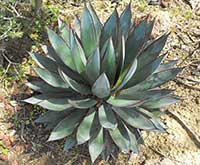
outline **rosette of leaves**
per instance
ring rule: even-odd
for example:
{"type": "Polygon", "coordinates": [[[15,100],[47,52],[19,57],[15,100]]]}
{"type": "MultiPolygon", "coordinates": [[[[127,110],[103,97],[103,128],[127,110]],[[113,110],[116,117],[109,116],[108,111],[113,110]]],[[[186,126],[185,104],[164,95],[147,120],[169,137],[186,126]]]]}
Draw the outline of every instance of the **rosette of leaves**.
{"type": "Polygon", "coordinates": [[[37,119],[36,122],[47,124],[48,128],[53,129],[48,140],[52,141],[66,138],[65,149],[69,149],[75,145],[87,143],[92,162],[101,154],[103,159],[108,160],[110,156],[121,151],[126,152],[138,152],[137,145],[143,143],[140,130],[165,132],[166,126],[158,119],[162,113],[158,108],[169,105],[177,102],[178,98],[172,95],[170,90],[160,89],[159,86],[174,78],[181,70],[180,68],[175,68],[176,61],[170,61],[167,63],[161,63],[166,54],[160,55],[161,52],[167,40],[168,34],[163,35],[154,40],[150,40],[150,36],[154,25],[154,20],[149,22],[146,18],[137,25],[131,21],[131,6],[129,4],[119,17],[116,9],[104,24],[101,23],[92,6],[84,7],[81,19],[76,16],[73,30],[61,20],[58,21],[59,29],[59,34],[47,28],[48,35],[51,45],[42,47],[47,56],[42,56],[36,53],[31,53],[31,56],[39,66],[34,69],[39,78],[37,81],[28,82],[28,86],[39,93],[25,100],[25,101],[32,104],[40,106],[48,110],[37,119]]]}

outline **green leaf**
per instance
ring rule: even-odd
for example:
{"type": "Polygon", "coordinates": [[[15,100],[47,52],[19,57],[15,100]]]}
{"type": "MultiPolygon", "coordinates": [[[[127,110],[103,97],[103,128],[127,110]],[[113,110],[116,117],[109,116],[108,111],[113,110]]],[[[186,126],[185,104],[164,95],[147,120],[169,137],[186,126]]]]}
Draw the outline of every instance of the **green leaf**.
{"type": "Polygon", "coordinates": [[[35,120],[35,122],[39,123],[43,123],[46,124],[47,128],[46,126],[47,129],[51,130],[62,120],[72,111],[70,110],[74,110],[73,109],[69,108],[67,109],[66,110],[57,112],[58,111],[48,111],[41,115],[40,117],[35,120]]]}
{"type": "Polygon", "coordinates": [[[60,73],[59,69],[60,70],[61,70],[69,77],[75,81],[79,82],[80,83],[84,83],[85,81],[83,77],[82,78],[82,74],[81,76],[78,72],[72,70],[68,67],[66,65],[64,66],[60,66],[60,64],[58,69],[59,75],[60,73]]]}
{"type": "Polygon", "coordinates": [[[112,40],[110,37],[109,41],[106,51],[105,56],[104,56],[102,64],[103,70],[105,72],[109,79],[111,84],[114,82],[115,78],[115,72],[116,68],[115,63],[116,63],[115,58],[116,58],[115,56],[115,52],[112,40]]]}
{"type": "Polygon", "coordinates": [[[76,67],[76,71],[77,69],[78,73],[82,73],[85,69],[86,63],[87,62],[86,59],[85,54],[82,48],[82,47],[76,37],[77,36],[74,36],[74,40],[71,52],[72,52],[73,60],[76,67]]]}
{"type": "Polygon", "coordinates": [[[37,74],[42,79],[50,85],[54,87],[63,88],[67,88],[70,86],[67,83],[62,80],[60,76],[54,73],[48,71],[44,69],[40,68],[36,67],[38,68],[34,68],[34,69],[37,74]]]}
{"type": "Polygon", "coordinates": [[[143,103],[145,101],[141,100],[132,100],[122,99],[118,99],[114,97],[110,97],[107,101],[107,103],[108,103],[114,106],[119,107],[132,107],[137,106],[143,103]]]}
{"type": "Polygon", "coordinates": [[[121,108],[113,107],[113,110],[127,123],[136,128],[141,129],[150,130],[154,130],[155,128],[152,122],[148,119],[136,111],[135,109],[131,108],[132,109],[128,108],[123,108],[123,109],[121,108]]]}
{"type": "Polygon", "coordinates": [[[168,96],[164,97],[156,99],[151,99],[143,104],[142,106],[146,108],[151,108],[151,109],[155,108],[159,108],[171,105],[172,104],[174,104],[178,102],[179,100],[179,98],[174,96],[168,96]]]}
{"type": "Polygon", "coordinates": [[[101,105],[99,108],[99,112],[98,110],[99,115],[99,119],[101,126],[107,129],[111,129],[112,130],[116,128],[117,127],[117,123],[114,112],[113,111],[108,105],[101,105]]]}
{"type": "Polygon", "coordinates": [[[130,2],[122,13],[120,17],[120,28],[123,33],[125,37],[125,39],[127,39],[129,30],[131,23],[131,16],[132,18],[131,13],[131,5],[130,2]]]}
{"type": "Polygon", "coordinates": [[[144,144],[144,141],[141,135],[141,134],[140,130],[129,125],[126,125],[128,129],[131,133],[135,135],[136,140],[137,144],[144,144]]]}
{"type": "Polygon", "coordinates": [[[96,28],[96,22],[94,22],[93,18],[90,13],[86,6],[85,8],[84,6],[81,22],[81,39],[86,56],[87,57],[89,57],[93,52],[96,48],[98,44],[98,35],[100,34],[97,34],[98,30],[96,28]]]}
{"type": "MultiPolygon", "coordinates": [[[[69,45],[68,46],[72,49],[74,42],[74,32],[71,28],[69,31],[69,45]]],[[[73,55],[72,54],[72,56],[73,56],[73,55]]],[[[73,60],[73,57],[72,58],[73,60]]]]}
{"type": "Polygon", "coordinates": [[[117,29],[116,29],[118,26],[118,14],[116,10],[116,8],[110,17],[109,17],[104,25],[101,35],[101,46],[104,45],[104,44],[111,35],[113,39],[113,41],[115,41],[116,37],[117,33],[116,35],[117,29]]]}
{"type": "Polygon", "coordinates": [[[77,81],[80,82],[82,81],[82,79],[81,75],[80,75],[75,71],[70,68],[64,64],[64,62],[60,59],[52,48],[48,47],[43,45],[42,48],[44,51],[48,56],[50,58],[56,62],[59,66],[68,76],[77,81]]]}
{"type": "Polygon", "coordinates": [[[48,109],[54,111],[62,111],[72,107],[69,103],[68,105],[66,98],[62,99],[60,98],[56,99],[58,98],[52,98],[45,100],[37,104],[40,106],[46,109],[48,109]]]}
{"type": "Polygon", "coordinates": [[[78,144],[82,144],[89,140],[90,138],[90,131],[92,124],[92,122],[94,118],[96,112],[94,112],[84,118],[79,127],[78,128],[76,136],[78,144]]]}
{"type": "Polygon", "coordinates": [[[127,147],[123,150],[127,152],[130,150],[130,138],[126,127],[124,123],[120,120],[118,120],[118,128],[125,141],[127,145],[127,147]]]}
{"type": "Polygon", "coordinates": [[[98,47],[88,59],[86,66],[85,72],[88,78],[90,83],[93,84],[96,80],[98,77],[100,73],[100,53],[98,47]]]}
{"type": "Polygon", "coordinates": [[[154,61],[148,64],[143,68],[139,69],[137,67],[137,69],[133,77],[131,77],[126,85],[126,88],[132,86],[133,86],[143,81],[153,73],[159,66],[166,54],[164,55],[163,55],[159,57],[154,61]]]}
{"type": "Polygon", "coordinates": [[[48,84],[44,81],[40,79],[41,80],[37,80],[26,83],[27,86],[32,89],[39,92],[51,93],[52,91],[52,93],[55,92],[55,93],[60,92],[67,92],[70,90],[66,88],[56,88],[48,84]]]}
{"type": "Polygon", "coordinates": [[[36,104],[46,109],[48,109],[54,111],[62,111],[67,109],[71,107],[72,107],[68,102],[66,98],[48,98],[47,96],[43,95],[35,95],[37,96],[33,96],[25,100],[24,101],[31,104],[36,104]]]}
{"type": "Polygon", "coordinates": [[[113,90],[115,90],[115,88],[117,88],[116,91],[118,91],[122,89],[132,77],[135,77],[133,76],[137,68],[137,59],[135,59],[130,67],[131,68],[128,68],[125,70],[123,72],[120,76],[113,90]]]}
{"type": "Polygon", "coordinates": [[[58,24],[59,30],[61,34],[61,36],[65,42],[69,45],[70,45],[70,39],[69,41],[70,36],[69,38],[70,34],[70,30],[68,26],[60,19],[58,19],[58,24]]]}
{"type": "Polygon", "coordinates": [[[98,78],[92,87],[92,93],[98,97],[100,98],[104,98],[109,96],[110,94],[110,84],[108,79],[105,73],[102,73],[98,78]]]}
{"type": "Polygon", "coordinates": [[[115,156],[115,155],[117,148],[117,147],[112,140],[110,136],[108,131],[105,129],[103,131],[103,138],[105,146],[102,152],[102,158],[106,161],[108,161],[111,154],[113,155],[111,156],[115,156]]]}
{"type": "Polygon", "coordinates": [[[51,72],[56,73],[58,73],[58,67],[56,62],[47,57],[45,57],[35,53],[29,53],[32,58],[37,64],[38,66],[44,69],[44,68],[51,72]]]}
{"type": "Polygon", "coordinates": [[[103,59],[105,55],[107,49],[110,39],[106,40],[106,41],[103,45],[100,51],[101,60],[102,59],[103,59]]]}
{"type": "Polygon", "coordinates": [[[164,112],[159,109],[148,109],[148,111],[154,115],[156,117],[160,117],[160,116],[165,114],[165,112],[164,112]]]}
{"type": "Polygon", "coordinates": [[[172,69],[176,64],[178,60],[173,60],[171,61],[170,61],[167,63],[162,64],[158,67],[154,73],[155,73],[167,70],[172,69]]]}
{"type": "Polygon", "coordinates": [[[67,151],[73,147],[77,144],[76,137],[75,139],[74,135],[71,135],[67,137],[65,141],[64,148],[65,151],[67,151]]]}
{"type": "Polygon", "coordinates": [[[75,20],[74,24],[75,28],[75,31],[79,38],[81,38],[81,23],[78,17],[76,16],[75,15],[75,20]]]}
{"type": "Polygon", "coordinates": [[[150,76],[144,81],[138,84],[137,85],[130,88],[129,89],[129,90],[136,91],[141,91],[151,89],[159,86],[167,82],[175,77],[182,69],[180,68],[175,68],[173,69],[172,69],[156,73],[155,73],[150,76]]]}
{"type": "Polygon", "coordinates": [[[166,126],[157,118],[156,119],[156,115],[155,117],[154,114],[142,108],[137,108],[138,111],[142,113],[140,114],[143,114],[149,117],[152,122],[159,131],[164,132],[165,132],[165,130],[166,126]]]}
{"type": "Polygon", "coordinates": [[[41,94],[39,95],[33,96],[27,99],[23,100],[25,102],[32,104],[37,104],[46,99],[47,99],[47,96],[41,94]]]}
{"type": "Polygon", "coordinates": [[[113,131],[109,131],[110,134],[113,140],[118,147],[124,152],[128,152],[129,150],[129,146],[130,140],[126,130],[122,124],[119,124],[117,128],[116,127],[113,131]]]}
{"type": "Polygon", "coordinates": [[[50,98],[65,98],[65,99],[74,97],[74,95],[78,95],[79,97],[79,94],[75,92],[70,88],[69,87],[68,91],[56,92],[52,92],[42,93],[45,95],[50,98]]]}
{"type": "Polygon", "coordinates": [[[145,36],[146,28],[147,24],[147,20],[146,19],[140,23],[137,27],[135,27],[134,31],[130,34],[128,39],[126,43],[126,53],[124,65],[124,69],[127,69],[125,68],[129,67],[130,62],[132,62],[139,54],[139,53],[143,47],[144,46],[145,36]]]}
{"type": "Polygon", "coordinates": [[[37,123],[57,123],[67,116],[72,109],[70,108],[68,109],[67,109],[64,111],[59,112],[53,111],[48,111],[44,113],[38,118],[34,121],[37,123]]]}
{"type": "Polygon", "coordinates": [[[51,133],[50,137],[49,137],[48,141],[52,141],[61,139],[71,134],[72,134],[73,131],[80,121],[80,119],[84,116],[86,111],[84,110],[73,110],[75,111],[71,111],[73,112],[61,121],[59,123],[53,130],[51,133]]]}
{"type": "Polygon", "coordinates": [[[155,22],[155,18],[147,25],[146,34],[146,41],[148,41],[150,39],[151,35],[155,22]]]}
{"type": "Polygon", "coordinates": [[[117,65],[117,69],[115,78],[116,80],[119,79],[119,75],[122,75],[124,65],[125,55],[125,42],[124,35],[122,35],[120,41],[119,39],[119,43],[116,51],[116,59],[117,57],[116,61],[117,65]]]}
{"type": "Polygon", "coordinates": [[[94,162],[101,153],[103,150],[104,145],[103,140],[103,128],[101,128],[97,136],[91,140],[90,139],[89,146],[89,151],[91,158],[93,164],[94,162]]]}
{"type": "Polygon", "coordinates": [[[93,118],[92,125],[90,131],[90,137],[95,138],[99,132],[101,128],[101,125],[100,125],[98,113],[96,108],[95,107],[96,112],[95,113],[94,120],[93,118]]]}
{"type": "Polygon", "coordinates": [[[166,128],[167,128],[165,124],[160,120],[157,118],[152,118],[150,119],[158,130],[159,132],[166,133],[166,128]]]}
{"type": "Polygon", "coordinates": [[[89,4],[89,11],[93,21],[95,29],[96,34],[96,38],[98,42],[99,41],[99,37],[100,39],[102,25],[93,7],[90,2],[89,4]]]}
{"type": "Polygon", "coordinates": [[[162,50],[167,40],[169,34],[165,34],[163,35],[159,38],[151,43],[150,45],[145,48],[145,49],[138,58],[138,70],[142,69],[148,64],[154,61],[158,56],[162,50]]]}
{"type": "Polygon", "coordinates": [[[44,45],[41,46],[41,47],[44,53],[47,54],[47,57],[52,59],[53,60],[57,63],[61,65],[62,64],[64,64],[57,54],[56,54],[55,50],[51,47],[44,45]]]}
{"type": "Polygon", "coordinates": [[[130,150],[134,153],[138,153],[137,142],[136,136],[130,131],[127,129],[130,140],[129,146],[130,150]]]}
{"type": "Polygon", "coordinates": [[[72,69],[75,70],[75,67],[73,61],[72,56],[70,52],[70,49],[63,39],[60,38],[55,32],[48,28],[47,27],[47,32],[49,37],[50,43],[51,41],[52,46],[57,54],[63,62],[65,64],[72,69]]]}
{"type": "Polygon", "coordinates": [[[135,91],[133,88],[133,90],[130,88],[123,90],[114,98],[118,99],[121,99],[136,100],[149,99],[156,98],[168,95],[173,91],[169,90],[158,90],[142,91],[135,91]]]}
{"type": "Polygon", "coordinates": [[[89,99],[75,100],[68,99],[69,104],[70,104],[74,107],[80,109],[85,109],[90,108],[97,104],[97,101],[95,100],[89,99]]]}
{"type": "Polygon", "coordinates": [[[86,95],[91,93],[90,88],[87,86],[83,84],[81,84],[75,81],[69,77],[68,78],[68,74],[67,76],[63,71],[59,70],[59,72],[63,79],[67,84],[69,84],[70,87],[75,91],[79,93],[84,94],[86,95]]]}

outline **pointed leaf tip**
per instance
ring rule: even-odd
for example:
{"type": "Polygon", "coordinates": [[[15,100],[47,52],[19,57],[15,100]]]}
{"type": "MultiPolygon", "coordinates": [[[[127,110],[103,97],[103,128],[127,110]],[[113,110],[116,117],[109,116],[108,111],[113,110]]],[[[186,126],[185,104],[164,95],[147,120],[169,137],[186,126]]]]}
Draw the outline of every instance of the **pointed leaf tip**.
{"type": "Polygon", "coordinates": [[[110,94],[110,84],[108,79],[105,73],[102,73],[96,81],[92,87],[92,93],[98,97],[100,98],[104,98],[109,96],[110,94]]]}
{"type": "Polygon", "coordinates": [[[83,110],[79,111],[81,110],[76,110],[72,111],[72,113],[58,123],[58,124],[53,130],[51,133],[50,137],[49,137],[48,141],[52,141],[61,139],[72,134],[75,128],[78,124],[85,113],[85,111],[83,110]]]}
{"type": "Polygon", "coordinates": [[[99,39],[100,33],[100,28],[99,23],[97,19],[97,18],[92,10],[90,10],[86,7],[84,7],[84,8],[81,20],[81,34],[82,44],[87,58],[88,57],[89,57],[95,49],[97,47],[99,39]]]}
{"type": "Polygon", "coordinates": [[[69,67],[74,70],[75,70],[75,68],[72,57],[71,55],[69,46],[67,45],[65,41],[52,30],[48,28],[47,29],[47,33],[52,46],[59,57],[62,61],[64,63],[69,67]]]}
{"type": "Polygon", "coordinates": [[[90,138],[90,129],[92,125],[92,122],[94,118],[95,114],[95,112],[93,112],[93,113],[85,117],[81,123],[77,130],[76,139],[77,137],[77,142],[78,144],[82,144],[89,140],[90,138]]]}
{"type": "Polygon", "coordinates": [[[66,139],[64,146],[64,150],[67,151],[73,147],[77,144],[76,138],[72,136],[68,136],[66,139]]]}
{"type": "Polygon", "coordinates": [[[117,121],[114,113],[111,108],[112,107],[110,107],[107,105],[101,105],[99,108],[99,112],[98,110],[99,115],[99,119],[101,126],[107,129],[111,129],[112,130],[116,128],[117,126],[117,121]]]}
{"type": "Polygon", "coordinates": [[[98,134],[94,139],[90,141],[89,146],[89,151],[91,158],[93,164],[94,162],[101,153],[103,150],[104,143],[103,142],[103,128],[101,128],[98,134]]]}
{"type": "Polygon", "coordinates": [[[96,49],[90,57],[88,58],[85,70],[85,72],[88,78],[90,83],[93,84],[99,75],[100,73],[100,53],[98,48],[96,48],[96,49]]]}
{"type": "Polygon", "coordinates": [[[115,50],[112,40],[112,39],[111,37],[108,41],[108,43],[105,53],[102,64],[102,67],[105,72],[108,76],[109,80],[111,83],[112,84],[114,82],[116,70],[116,59],[115,50]]]}

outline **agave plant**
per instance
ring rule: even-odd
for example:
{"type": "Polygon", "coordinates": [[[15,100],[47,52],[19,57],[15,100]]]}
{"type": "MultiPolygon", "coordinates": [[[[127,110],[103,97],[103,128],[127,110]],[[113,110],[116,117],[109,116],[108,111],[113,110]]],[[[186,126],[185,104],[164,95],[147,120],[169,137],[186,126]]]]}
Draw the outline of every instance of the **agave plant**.
{"type": "Polygon", "coordinates": [[[149,21],[146,18],[137,25],[131,21],[131,6],[129,4],[119,17],[116,9],[104,24],[101,23],[92,6],[84,7],[81,19],[75,18],[74,28],[70,28],[61,20],[58,21],[59,31],[59,35],[47,27],[47,31],[51,46],[41,46],[48,57],[31,52],[31,56],[39,66],[34,69],[40,79],[30,82],[27,85],[39,94],[25,100],[26,102],[43,107],[49,110],[37,119],[36,122],[47,124],[48,128],[53,129],[48,140],[52,141],[66,138],[65,147],[67,150],[76,145],[87,143],[92,162],[94,162],[101,153],[103,159],[108,160],[109,157],[120,151],[127,153],[131,151],[136,153],[138,150],[137,145],[143,143],[140,130],[165,132],[166,126],[158,119],[162,112],[158,108],[169,105],[177,102],[178,98],[172,95],[171,90],[161,89],[158,87],[173,78],[182,70],[179,68],[173,68],[177,61],[171,61],[167,63],[161,63],[166,54],[160,55],[168,37],[168,33],[163,35],[154,40],[149,40],[155,20],[149,21]]]}

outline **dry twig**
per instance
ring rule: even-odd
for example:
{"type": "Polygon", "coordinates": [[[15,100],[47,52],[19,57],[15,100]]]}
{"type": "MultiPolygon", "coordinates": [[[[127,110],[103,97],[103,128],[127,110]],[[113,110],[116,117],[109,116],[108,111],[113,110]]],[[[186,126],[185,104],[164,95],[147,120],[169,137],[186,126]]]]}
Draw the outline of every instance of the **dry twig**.
{"type": "Polygon", "coordinates": [[[192,5],[190,1],[191,0],[183,0],[183,2],[184,2],[188,5],[189,5],[191,9],[193,9],[192,5]]]}
{"type": "Polygon", "coordinates": [[[200,80],[196,80],[192,78],[189,78],[180,76],[177,78],[180,78],[184,80],[185,79],[196,84],[199,84],[200,82],[200,80]]]}
{"type": "Polygon", "coordinates": [[[197,46],[194,50],[190,51],[188,55],[183,59],[181,63],[178,64],[178,66],[181,66],[188,58],[192,56],[199,50],[200,50],[200,41],[198,44],[198,48],[197,46]]]}
{"type": "Polygon", "coordinates": [[[178,84],[182,85],[187,88],[198,91],[200,91],[200,88],[192,86],[187,84],[181,80],[179,79],[175,79],[174,82],[176,82],[178,84]]]}
{"type": "Polygon", "coordinates": [[[197,147],[200,148],[200,141],[197,136],[184,122],[176,115],[168,110],[167,109],[166,114],[167,114],[177,121],[187,133],[188,135],[197,147]]]}
{"type": "Polygon", "coordinates": [[[159,151],[155,149],[150,146],[148,146],[149,150],[150,148],[151,150],[162,158],[166,158],[169,159],[174,162],[180,163],[184,163],[184,162],[176,160],[176,159],[170,157],[165,155],[159,151]]]}
{"type": "MultiPolygon", "coordinates": [[[[0,80],[1,83],[4,79],[5,78],[5,74],[6,75],[8,71],[11,66],[11,65],[15,65],[13,66],[18,65],[20,64],[13,62],[4,54],[4,50],[0,50],[1,52],[1,54],[5,59],[8,63],[8,64],[4,73],[0,80]]],[[[16,69],[16,68],[15,67],[15,69],[16,69]]]]}

